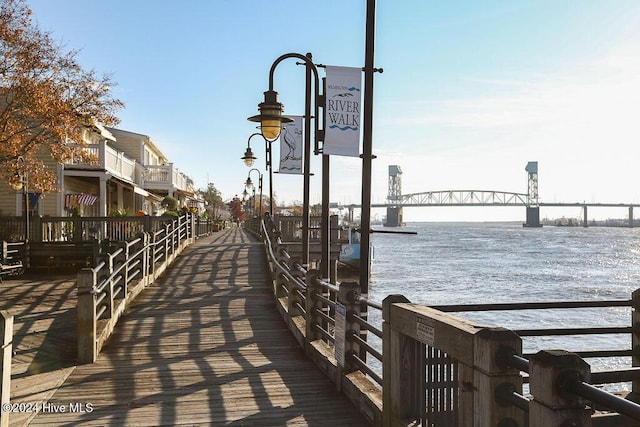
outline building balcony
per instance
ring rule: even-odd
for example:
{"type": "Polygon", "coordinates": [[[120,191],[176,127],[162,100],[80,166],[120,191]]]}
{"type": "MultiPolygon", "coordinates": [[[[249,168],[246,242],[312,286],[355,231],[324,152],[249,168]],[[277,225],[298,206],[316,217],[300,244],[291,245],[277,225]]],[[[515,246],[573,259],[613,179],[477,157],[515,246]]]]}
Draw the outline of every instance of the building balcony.
{"type": "Polygon", "coordinates": [[[181,191],[189,193],[194,193],[195,189],[191,180],[171,164],[166,165],[145,165],[145,170],[142,176],[142,187],[147,190],[154,191],[165,191],[170,192],[177,191],[181,191]]]}
{"type": "Polygon", "coordinates": [[[105,171],[110,173],[114,176],[121,179],[132,183],[136,183],[136,177],[135,173],[136,167],[136,161],[128,157],[122,152],[116,150],[108,145],[105,140],[101,142],[87,145],[86,150],[98,159],[98,163],[89,163],[78,161],[73,159],[65,165],[65,169],[70,170],[88,170],[105,171]]]}

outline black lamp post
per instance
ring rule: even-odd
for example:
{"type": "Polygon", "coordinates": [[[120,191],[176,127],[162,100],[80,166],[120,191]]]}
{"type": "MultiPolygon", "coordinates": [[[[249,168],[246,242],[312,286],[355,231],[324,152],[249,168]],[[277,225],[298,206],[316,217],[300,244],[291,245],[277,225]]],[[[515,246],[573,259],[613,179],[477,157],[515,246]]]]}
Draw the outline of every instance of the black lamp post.
{"type": "Polygon", "coordinates": [[[253,187],[254,197],[254,211],[255,209],[255,189],[252,181],[250,176],[253,171],[258,172],[258,185],[260,201],[259,202],[259,214],[260,218],[263,214],[262,207],[262,200],[263,196],[262,191],[262,186],[263,176],[258,169],[253,168],[249,171],[245,185],[246,189],[250,191],[253,187]]]}
{"type": "Polygon", "coordinates": [[[249,194],[245,188],[242,193],[242,204],[245,211],[249,210],[248,209],[248,199],[249,194]]]}
{"type": "Polygon", "coordinates": [[[273,181],[272,158],[272,141],[268,139],[261,133],[254,133],[248,138],[247,143],[247,148],[243,157],[241,158],[245,163],[248,167],[251,167],[257,158],[253,154],[250,144],[250,140],[255,136],[259,135],[263,137],[265,143],[266,161],[266,169],[269,173],[269,212],[270,216],[273,216],[273,181]]]}
{"type": "Polygon", "coordinates": [[[25,215],[24,238],[26,244],[29,240],[29,204],[28,181],[28,173],[26,167],[26,162],[24,156],[18,156],[16,160],[17,166],[17,172],[14,178],[10,183],[11,187],[16,191],[22,191],[25,205],[25,215]]]}
{"type": "Polygon", "coordinates": [[[298,53],[287,53],[276,59],[271,67],[269,75],[269,90],[264,93],[264,101],[257,106],[260,114],[248,118],[248,121],[259,122],[262,135],[268,140],[272,141],[279,137],[283,123],[291,122],[293,120],[283,115],[284,107],[278,100],[278,94],[273,87],[275,69],[284,59],[293,58],[302,60],[306,66],[307,72],[305,96],[305,127],[304,150],[305,156],[304,167],[303,202],[302,237],[302,264],[307,268],[309,260],[309,219],[310,209],[309,205],[310,189],[310,164],[311,130],[311,118],[315,117],[315,133],[316,141],[318,136],[319,100],[319,80],[318,71],[312,60],[312,55],[308,52],[306,56],[298,53]],[[312,100],[311,81],[311,73],[315,79],[315,95],[312,100]],[[315,108],[313,116],[311,110],[313,101],[315,108]]]}

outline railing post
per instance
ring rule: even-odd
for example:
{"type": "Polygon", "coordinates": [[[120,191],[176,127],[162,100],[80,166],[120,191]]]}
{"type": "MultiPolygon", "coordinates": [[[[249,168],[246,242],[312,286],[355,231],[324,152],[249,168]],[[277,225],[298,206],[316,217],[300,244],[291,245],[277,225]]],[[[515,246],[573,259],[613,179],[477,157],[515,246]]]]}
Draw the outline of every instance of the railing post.
{"type": "MultiPolygon", "coordinates": [[[[331,254],[331,250],[332,244],[336,244],[338,241],[338,228],[339,230],[338,221],[338,216],[333,214],[330,218],[330,229],[329,252],[331,254]]],[[[339,256],[337,256],[332,260],[330,255],[330,260],[329,281],[334,284],[338,283],[338,260],[339,256]]]]}
{"type": "Polygon", "coordinates": [[[171,240],[172,240],[173,236],[172,231],[171,233],[173,221],[165,226],[165,254],[164,259],[165,265],[169,266],[170,260],[170,256],[172,244],[171,240]]]}
{"type": "Polygon", "coordinates": [[[383,388],[383,426],[407,425],[403,421],[407,419],[418,419],[417,408],[413,404],[416,400],[415,393],[417,389],[416,385],[417,377],[416,373],[421,371],[416,365],[417,354],[414,340],[395,330],[391,327],[390,318],[391,308],[394,303],[406,303],[411,302],[402,295],[390,295],[383,300],[383,388]]]}
{"type": "MultiPolygon", "coordinates": [[[[632,311],[631,315],[632,337],[632,367],[640,367],[640,288],[632,293],[632,311]]],[[[640,397],[640,380],[637,379],[632,381],[632,393],[635,398],[640,397]]]]}
{"type": "MultiPolygon", "coordinates": [[[[505,351],[518,355],[522,355],[522,340],[515,332],[502,328],[484,328],[474,335],[474,376],[473,381],[474,389],[473,398],[476,417],[474,421],[477,425],[496,426],[524,426],[524,414],[522,410],[512,405],[504,405],[495,398],[499,388],[507,387],[520,393],[522,392],[522,379],[518,369],[507,367],[498,356],[505,351]]],[[[460,407],[465,406],[465,392],[461,397],[460,407]]],[[[458,420],[464,425],[463,420],[458,420]]]]}
{"type": "Polygon", "coordinates": [[[318,296],[322,291],[322,286],[318,283],[321,273],[317,270],[308,270],[305,280],[307,285],[306,300],[306,344],[322,338],[322,334],[317,329],[316,325],[321,324],[321,320],[316,311],[322,311],[322,303],[318,296]]]}
{"type": "Polygon", "coordinates": [[[97,282],[97,276],[95,271],[90,268],[84,268],[77,275],[78,285],[77,320],[78,348],[78,364],[86,364],[95,362],[97,356],[96,327],[97,318],[96,307],[96,301],[97,297],[92,291],[97,282]]]}
{"type": "Polygon", "coordinates": [[[151,233],[153,232],[151,228],[151,218],[149,215],[145,215],[142,220],[143,226],[143,231],[147,233],[151,233]]]}
{"type": "MultiPolygon", "coordinates": [[[[113,264],[109,266],[109,275],[113,274],[114,270],[118,268],[123,267],[121,270],[122,276],[122,298],[125,299],[128,293],[129,275],[129,266],[128,262],[130,249],[126,242],[118,242],[118,247],[122,248],[122,250],[113,261],[113,264]]],[[[114,313],[114,285],[115,285],[114,281],[110,281],[109,286],[109,313],[110,313],[109,317],[112,318],[114,313]]]]}
{"type": "Polygon", "coordinates": [[[72,217],[73,229],[73,241],[77,243],[81,242],[82,240],[82,217],[77,216],[73,216],[75,217],[72,217]]]}
{"type": "Polygon", "coordinates": [[[577,426],[587,427],[592,425],[591,416],[591,410],[587,407],[588,402],[579,396],[563,393],[558,385],[568,376],[580,378],[585,381],[590,381],[590,367],[584,360],[577,355],[563,350],[543,350],[531,357],[529,366],[530,387],[533,398],[529,404],[529,427],[554,427],[577,426]]]}
{"type": "MultiPolygon", "coordinates": [[[[296,302],[301,306],[305,306],[307,304],[300,300],[300,296],[295,283],[290,283],[288,290],[288,304],[287,311],[290,318],[304,314],[299,310],[301,309],[297,307],[296,302]]],[[[294,277],[298,278],[304,282],[305,278],[303,274],[299,270],[295,268],[295,263],[293,259],[289,259],[288,265],[291,269],[291,273],[294,277]]]]}
{"type": "Polygon", "coordinates": [[[156,240],[158,235],[155,232],[150,235],[150,247],[149,256],[150,270],[149,274],[151,275],[151,281],[155,281],[156,277],[155,270],[156,272],[156,253],[158,249],[156,240]]]}
{"type": "MultiPolygon", "coordinates": [[[[13,327],[14,317],[8,311],[0,310],[0,342],[1,348],[0,371],[0,403],[3,409],[10,401],[10,393],[11,389],[10,385],[11,377],[12,353],[13,327]]],[[[8,427],[10,411],[0,410],[0,427],[8,427]]]]}
{"type": "Polygon", "coordinates": [[[143,282],[145,287],[150,284],[149,271],[150,273],[149,264],[149,248],[150,237],[149,233],[145,232],[141,234],[142,250],[141,255],[141,267],[142,275],[141,279],[143,282]]]}
{"type": "Polygon", "coordinates": [[[183,217],[181,216],[180,215],[177,219],[177,240],[176,249],[178,250],[180,249],[181,241],[181,234],[183,223],[183,217]]]}
{"type": "Polygon", "coordinates": [[[38,242],[42,242],[43,240],[43,235],[42,218],[38,215],[32,215],[31,217],[33,220],[33,225],[30,227],[32,240],[38,242]]]}
{"type": "Polygon", "coordinates": [[[196,214],[192,214],[190,217],[190,224],[189,243],[191,244],[195,243],[195,241],[198,235],[199,231],[200,221],[200,217],[196,214]],[[198,226],[196,229],[196,218],[198,222],[198,226]]]}
{"type": "Polygon", "coordinates": [[[360,316],[360,304],[358,301],[360,294],[360,285],[356,282],[342,282],[339,286],[335,317],[336,321],[335,334],[335,343],[342,342],[344,346],[343,353],[343,360],[338,360],[338,364],[343,368],[343,373],[351,373],[359,368],[354,364],[352,358],[360,355],[360,345],[351,338],[353,337],[360,336],[360,325],[354,320],[355,316],[360,316]],[[338,325],[339,320],[344,314],[344,327],[338,325]],[[337,336],[340,331],[344,335],[341,337],[337,336]],[[344,309],[344,313],[337,312],[344,309]]]}

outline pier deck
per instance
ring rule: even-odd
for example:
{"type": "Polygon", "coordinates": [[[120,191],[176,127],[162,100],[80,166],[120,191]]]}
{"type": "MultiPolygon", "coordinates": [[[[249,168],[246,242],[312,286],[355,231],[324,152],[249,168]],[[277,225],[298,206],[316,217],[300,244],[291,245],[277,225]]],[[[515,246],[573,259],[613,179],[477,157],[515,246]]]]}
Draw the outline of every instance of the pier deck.
{"type": "MultiPolygon", "coordinates": [[[[261,244],[241,229],[231,228],[199,241],[184,253],[162,278],[143,292],[120,321],[114,335],[100,354],[96,363],[74,367],[67,359],[50,366],[48,373],[15,378],[12,384],[12,402],[46,401],[50,405],[31,419],[12,417],[12,426],[28,422],[32,425],[230,425],[234,426],[305,425],[363,426],[367,424],[354,407],[335,390],[335,386],[308,359],[275,310],[266,268],[261,244]],[[38,385],[39,375],[54,377],[46,384],[38,385]],[[29,392],[20,381],[33,382],[29,392]]],[[[64,338],[75,348],[75,330],[74,319],[75,287],[58,286],[58,292],[63,292],[56,315],[51,324],[67,325],[48,335],[59,337],[56,345],[66,346],[64,338]]],[[[55,357],[40,348],[34,352],[45,358],[55,357]]],[[[24,366],[16,374],[27,371],[24,366]]]]}

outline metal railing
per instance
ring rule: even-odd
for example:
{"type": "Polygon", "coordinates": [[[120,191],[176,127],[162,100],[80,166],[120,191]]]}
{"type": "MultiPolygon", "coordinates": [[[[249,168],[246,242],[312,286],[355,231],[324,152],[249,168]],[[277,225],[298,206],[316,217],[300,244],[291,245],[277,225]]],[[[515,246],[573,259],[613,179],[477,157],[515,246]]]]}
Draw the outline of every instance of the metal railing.
{"type": "Polygon", "coordinates": [[[640,289],[628,300],[422,306],[411,303],[401,295],[388,296],[381,304],[359,296],[359,284],[349,282],[336,285],[323,280],[316,270],[307,271],[287,252],[278,227],[269,219],[260,225],[249,223],[248,227],[263,238],[269,262],[277,307],[293,334],[312,360],[335,382],[374,425],[393,425],[417,422],[426,426],[504,425],[514,426],[607,425],[640,425],[640,405],[596,386],[602,384],[633,382],[631,398],[640,392],[640,329],[635,326],[615,326],[559,328],[506,329],[486,326],[457,316],[451,313],[482,311],[508,311],[632,307],[631,325],[640,325],[640,289]],[[541,350],[536,353],[523,354],[523,340],[551,336],[590,336],[594,334],[624,334],[630,336],[630,349],[596,349],[588,351],[541,350]],[[603,358],[632,356],[632,368],[592,372],[583,358],[603,358]],[[368,319],[374,311],[381,311],[382,329],[370,323],[368,319]]]}

